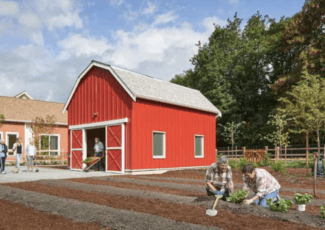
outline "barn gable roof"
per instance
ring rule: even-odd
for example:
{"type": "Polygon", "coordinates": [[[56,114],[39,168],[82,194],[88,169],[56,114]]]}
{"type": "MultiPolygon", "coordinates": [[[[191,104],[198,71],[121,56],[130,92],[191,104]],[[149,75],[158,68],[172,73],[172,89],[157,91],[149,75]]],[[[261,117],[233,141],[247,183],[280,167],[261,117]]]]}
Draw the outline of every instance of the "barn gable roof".
{"type": "Polygon", "coordinates": [[[140,98],[181,106],[214,113],[221,117],[221,113],[200,91],[186,87],[175,84],[170,82],[164,81],[116,67],[95,61],[92,61],[88,67],[82,73],[78,78],[74,87],[65,105],[63,112],[66,110],[78,85],[80,81],[87,72],[94,66],[105,69],[111,72],[112,74],[133,100],[136,101],[136,98],[140,98]]]}

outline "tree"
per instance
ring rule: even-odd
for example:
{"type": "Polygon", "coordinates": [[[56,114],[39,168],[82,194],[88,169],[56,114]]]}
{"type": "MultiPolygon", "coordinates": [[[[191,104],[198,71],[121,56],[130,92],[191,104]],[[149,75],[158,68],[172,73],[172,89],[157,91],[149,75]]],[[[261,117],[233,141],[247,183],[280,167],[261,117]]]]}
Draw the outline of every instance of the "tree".
{"type": "Polygon", "coordinates": [[[5,120],[5,118],[3,114],[0,114],[0,128],[1,128],[5,120]]]}
{"type": "Polygon", "coordinates": [[[237,123],[231,122],[232,123],[227,122],[226,125],[219,125],[224,128],[224,130],[221,134],[224,138],[226,142],[232,145],[232,150],[234,149],[234,145],[240,136],[241,135],[243,134],[240,129],[240,126],[246,123],[244,122],[237,123]]]}
{"type": "Polygon", "coordinates": [[[285,115],[277,114],[275,115],[270,115],[271,118],[269,122],[276,130],[266,136],[265,135],[265,139],[269,141],[271,143],[276,146],[277,145],[281,147],[282,146],[288,146],[289,142],[290,143],[288,139],[289,137],[289,133],[290,132],[286,131],[288,123],[285,115]]]}
{"type": "Polygon", "coordinates": [[[47,115],[45,119],[38,117],[34,118],[31,124],[31,128],[33,133],[33,137],[36,148],[36,149],[40,150],[41,149],[40,142],[40,134],[48,134],[53,133],[53,132],[56,127],[55,123],[56,121],[56,119],[54,115],[50,116],[51,115],[47,115]]]}
{"type": "Polygon", "coordinates": [[[293,122],[298,128],[289,129],[292,132],[310,132],[315,131],[317,136],[318,150],[320,154],[320,130],[325,127],[325,83],[324,79],[320,79],[319,75],[309,74],[308,71],[308,64],[306,61],[302,71],[302,82],[301,80],[297,86],[293,86],[292,92],[287,92],[287,97],[283,97],[278,100],[284,105],[278,109],[280,111],[288,116],[292,118],[293,122]]]}

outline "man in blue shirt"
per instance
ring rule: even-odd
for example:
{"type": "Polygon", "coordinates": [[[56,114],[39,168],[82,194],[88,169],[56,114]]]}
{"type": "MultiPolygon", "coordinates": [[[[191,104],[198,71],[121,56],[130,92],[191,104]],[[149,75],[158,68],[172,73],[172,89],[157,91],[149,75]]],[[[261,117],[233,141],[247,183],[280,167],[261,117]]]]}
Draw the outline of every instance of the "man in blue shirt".
{"type": "MultiPolygon", "coordinates": [[[[100,142],[98,137],[95,138],[94,152],[95,152],[94,156],[99,157],[104,157],[104,147],[102,142],[100,142]]],[[[103,158],[95,165],[95,169],[96,167],[99,172],[100,165],[103,168],[105,168],[103,160],[104,160],[103,158]]]]}
{"type": "Polygon", "coordinates": [[[7,145],[6,145],[4,140],[2,138],[0,145],[0,150],[1,164],[1,168],[0,172],[3,174],[7,173],[5,171],[5,161],[7,156],[7,152],[8,150],[7,145]]]}

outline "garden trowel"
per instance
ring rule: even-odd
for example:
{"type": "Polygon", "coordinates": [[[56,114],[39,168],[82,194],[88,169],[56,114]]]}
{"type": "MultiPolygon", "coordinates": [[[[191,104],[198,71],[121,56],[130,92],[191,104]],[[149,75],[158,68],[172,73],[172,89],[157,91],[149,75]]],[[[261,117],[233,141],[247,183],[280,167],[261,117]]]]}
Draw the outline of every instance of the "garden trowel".
{"type": "Polygon", "coordinates": [[[217,195],[214,203],[212,209],[210,209],[206,210],[206,215],[211,216],[216,216],[217,214],[217,210],[215,210],[215,208],[219,199],[223,196],[221,195],[217,195]]]}

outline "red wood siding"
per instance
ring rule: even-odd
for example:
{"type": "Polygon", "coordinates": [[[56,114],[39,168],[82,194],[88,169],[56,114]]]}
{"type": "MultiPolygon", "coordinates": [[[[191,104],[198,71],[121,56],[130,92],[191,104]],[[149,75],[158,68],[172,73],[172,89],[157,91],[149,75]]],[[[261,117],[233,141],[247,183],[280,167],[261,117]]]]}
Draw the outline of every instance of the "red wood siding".
{"type": "Polygon", "coordinates": [[[126,156],[126,163],[125,167],[126,169],[130,168],[131,152],[131,128],[132,120],[131,113],[133,102],[132,100],[126,92],[114,78],[109,71],[101,69],[102,68],[93,67],[83,78],[80,82],[73,96],[67,109],[68,111],[68,121],[69,125],[77,125],[126,118],[130,119],[126,126],[126,134],[125,138],[126,146],[125,152],[126,156]],[[92,115],[97,112],[97,117],[92,115]]]}
{"type": "Polygon", "coordinates": [[[215,114],[207,113],[199,111],[171,105],[141,99],[137,99],[133,106],[132,117],[133,121],[132,134],[132,169],[162,168],[177,167],[202,166],[210,165],[215,162],[216,132],[216,121],[215,114]],[[166,159],[153,159],[153,131],[159,131],[166,132],[166,159]],[[204,135],[204,158],[195,158],[194,141],[196,135],[204,135]]]}

